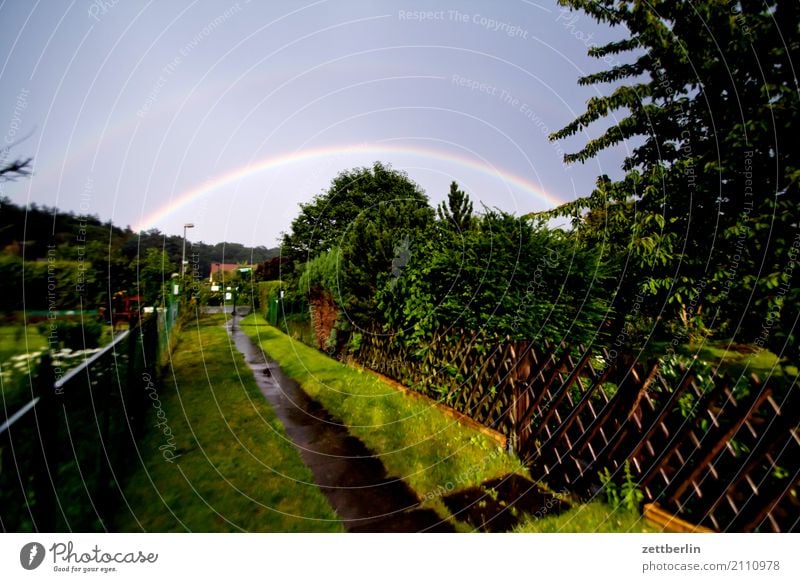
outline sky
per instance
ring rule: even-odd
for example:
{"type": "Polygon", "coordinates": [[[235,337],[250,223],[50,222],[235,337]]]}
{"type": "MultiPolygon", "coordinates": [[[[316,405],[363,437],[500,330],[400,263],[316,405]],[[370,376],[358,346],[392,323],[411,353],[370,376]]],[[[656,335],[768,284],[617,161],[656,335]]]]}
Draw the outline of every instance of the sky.
{"type": "Polygon", "coordinates": [[[143,230],[156,228],[169,234],[182,234],[184,223],[194,223],[189,239],[274,247],[303,202],[324,191],[340,171],[381,161],[407,173],[436,204],[445,198],[453,179],[479,204],[520,214],[547,209],[590,192],[598,174],[618,175],[625,147],[584,164],[565,166],[562,158],[602,131],[602,126],[560,142],[546,138],[583,111],[587,100],[603,88],[578,86],[577,77],[609,66],[586,55],[588,47],[619,37],[624,32],[601,27],[584,14],[566,12],[553,0],[387,2],[346,0],[248,2],[95,0],[54,2],[4,0],[0,6],[0,146],[3,158],[34,157],[33,177],[0,185],[0,194],[19,204],[44,204],[143,230]]]}

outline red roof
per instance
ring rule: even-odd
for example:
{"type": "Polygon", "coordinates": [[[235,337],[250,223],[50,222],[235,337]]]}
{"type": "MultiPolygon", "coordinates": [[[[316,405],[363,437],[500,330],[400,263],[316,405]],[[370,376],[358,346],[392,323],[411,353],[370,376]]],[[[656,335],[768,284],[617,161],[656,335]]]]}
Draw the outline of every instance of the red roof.
{"type": "Polygon", "coordinates": [[[238,264],[211,262],[211,268],[210,272],[212,275],[219,272],[226,272],[235,270],[239,268],[238,264]]]}

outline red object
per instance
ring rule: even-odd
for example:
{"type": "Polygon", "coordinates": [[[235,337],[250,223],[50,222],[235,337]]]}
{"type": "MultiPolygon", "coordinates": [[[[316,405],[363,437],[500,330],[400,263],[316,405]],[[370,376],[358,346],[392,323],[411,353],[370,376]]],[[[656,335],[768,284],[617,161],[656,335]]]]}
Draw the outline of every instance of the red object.
{"type": "Polygon", "coordinates": [[[121,300],[123,309],[121,311],[116,309],[113,312],[113,316],[114,326],[116,327],[119,323],[126,322],[130,325],[130,322],[134,319],[138,319],[140,314],[141,304],[143,297],[138,295],[122,297],[121,300]]]}

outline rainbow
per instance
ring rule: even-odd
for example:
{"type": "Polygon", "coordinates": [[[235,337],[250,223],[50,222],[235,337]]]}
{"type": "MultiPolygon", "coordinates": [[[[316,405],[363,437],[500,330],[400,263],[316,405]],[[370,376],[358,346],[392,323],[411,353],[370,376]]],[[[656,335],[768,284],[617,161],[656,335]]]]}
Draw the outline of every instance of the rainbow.
{"type": "Polygon", "coordinates": [[[344,145],[305,149],[301,151],[267,157],[247,164],[207,180],[201,184],[183,192],[174,199],[141,219],[133,229],[137,232],[153,228],[166,218],[180,209],[216,190],[256,174],[302,162],[334,156],[357,154],[369,154],[375,156],[398,154],[408,154],[450,162],[502,180],[506,183],[529,193],[535,198],[551,207],[561,205],[567,201],[549,193],[531,181],[509,171],[501,169],[486,162],[453,153],[422,146],[411,146],[398,143],[382,143],[377,145],[370,144],[344,145]]]}

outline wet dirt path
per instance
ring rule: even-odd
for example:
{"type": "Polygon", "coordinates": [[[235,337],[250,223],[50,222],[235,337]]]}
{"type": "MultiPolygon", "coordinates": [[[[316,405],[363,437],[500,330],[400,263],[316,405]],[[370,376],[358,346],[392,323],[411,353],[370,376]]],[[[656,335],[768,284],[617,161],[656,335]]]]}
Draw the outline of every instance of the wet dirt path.
{"type": "Polygon", "coordinates": [[[419,503],[413,492],[399,479],[388,477],[381,461],[372,454],[362,441],[355,437],[319,403],[309,397],[296,382],[286,376],[276,363],[268,359],[260,348],[235,323],[227,322],[226,327],[235,346],[243,355],[254,375],[261,391],[283,424],[289,437],[298,449],[304,462],[312,471],[315,481],[343,521],[345,528],[352,532],[450,532],[455,530],[450,524],[443,522],[432,509],[419,509],[419,503]]]}

